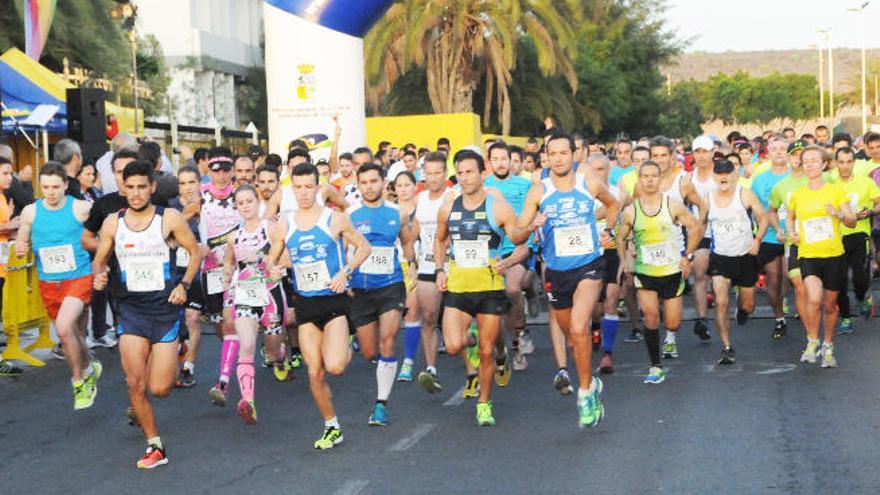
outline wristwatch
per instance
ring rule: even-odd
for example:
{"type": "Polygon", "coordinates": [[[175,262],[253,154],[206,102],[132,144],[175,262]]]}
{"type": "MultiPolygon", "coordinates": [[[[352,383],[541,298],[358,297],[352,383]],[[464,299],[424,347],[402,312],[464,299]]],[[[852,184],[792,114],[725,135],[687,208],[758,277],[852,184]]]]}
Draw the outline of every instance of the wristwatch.
{"type": "Polygon", "coordinates": [[[435,274],[435,276],[440,273],[442,272],[445,273],[445,269],[440,267],[436,267],[434,272],[435,274]]]}
{"type": "Polygon", "coordinates": [[[689,262],[692,262],[694,259],[694,253],[688,253],[690,254],[686,254],[686,257],[689,262]]]}
{"type": "Polygon", "coordinates": [[[346,277],[349,279],[351,278],[353,271],[348,265],[347,265],[343,267],[343,271],[346,277]]]}
{"type": "Polygon", "coordinates": [[[191,282],[187,282],[182,280],[178,283],[183,286],[184,286],[185,290],[189,290],[191,286],[191,282]]]}

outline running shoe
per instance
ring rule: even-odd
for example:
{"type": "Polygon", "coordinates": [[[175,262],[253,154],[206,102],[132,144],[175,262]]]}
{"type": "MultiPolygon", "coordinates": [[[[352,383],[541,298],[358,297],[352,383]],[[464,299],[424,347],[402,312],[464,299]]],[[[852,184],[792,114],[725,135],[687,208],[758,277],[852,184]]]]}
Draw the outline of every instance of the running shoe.
{"type": "Polygon", "coordinates": [[[750,316],[750,314],[737,306],[735,319],[738,325],[742,326],[746,324],[750,316]]]}
{"type": "Polygon", "coordinates": [[[64,352],[62,348],[62,346],[59,342],[55,347],[54,346],[50,352],[53,357],[60,360],[64,360],[65,358],[64,352]]]}
{"type": "Polygon", "coordinates": [[[775,340],[780,340],[785,337],[787,330],[787,323],[783,320],[777,320],[775,323],[774,329],[772,333],[772,338],[775,340]]]}
{"type": "Polygon", "coordinates": [[[180,373],[175,385],[178,388],[190,388],[194,386],[196,382],[193,372],[185,368],[183,368],[180,373]]]}
{"type": "Polygon", "coordinates": [[[807,344],[806,348],[801,357],[799,362],[805,362],[811,364],[815,364],[818,356],[818,348],[819,344],[818,341],[813,341],[809,340],[807,344]]]}
{"type": "Polygon", "coordinates": [[[860,313],[863,317],[868,318],[873,318],[875,310],[873,302],[873,295],[868,295],[865,300],[859,303],[860,309],[860,313]]]}
{"type": "Polygon", "coordinates": [[[842,334],[850,334],[854,333],[854,330],[852,322],[850,318],[842,318],[840,322],[840,326],[839,333],[842,334]]]}
{"type": "Polygon", "coordinates": [[[74,410],[80,410],[88,408],[92,406],[96,395],[96,391],[92,384],[85,380],[83,380],[73,384],[74,406],[74,410]]]}
{"type": "Polygon", "coordinates": [[[340,429],[336,427],[325,427],[322,437],[314,442],[314,448],[318,450],[323,450],[330,449],[337,445],[341,444],[343,441],[343,436],[340,429]]]}
{"type": "Polygon", "coordinates": [[[496,423],[492,411],[492,401],[487,402],[478,402],[476,405],[476,419],[478,426],[495,426],[496,423]]]}
{"type": "Polygon", "coordinates": [[[219,380],[215,386],[210,389],[209,394],[213,404],[221,407],[225,407],[226,403],[227,395],[227,384],[219,380]]]}
{"type": "Polygon", "coordinates": [[[379,403],[381,402],[376,402],[374,406],[373,412],[370,417],[368,423],[371,426],[386,426],[388,422],[387,417],[387,412],[385,404],[379,403]]]}
{"type": "Polygon", "coordinates": [[[628,337],[624,338],[623,342],[630,343],[638,343],[643,340],[643,336],[642,332],[638,328],[634,328],[628,337]]]}
{"type": "Polygon", "coordinates": [[[298,369],[302,368],[303,363],[302,354],[298,352],[291,354],[291,358],[289,359],[290,367],[293,369],[298,369]]]}
{"type": "Polygon", "coordinates": [[[579,415],[579,424],[580,428],[593,427],[597,426],[604,416],[604,407],[599,398],[599,385],[597,384],[593,392],[583,398],[579,398],[577,402],[577,407],[579,415]]]}
{"type": "Polygon", "coordinates": [[[663,357],[667,359],[677,359],[679,356],[676,343],[669,342],[665,342],[662,347],[663,357]]]}
{"type": "Polygon", "coordinates": [[[592,328],[591,333],[591,339],[593,352],[594,351],[598,350],[601,345],[602,341],[602,334],[600,328],[592,328]]]}
{"type": "Polygon", "coordinates": [[[535,349],[534,342],[529,330],[525,329],[520,331],[518,335],[519,349],[520,353],[524,355],[528,355],[533,353],[535,349]]]}
{"type": "Polygon", "coordinates": [[[401,367],[397,380],[399,382],[413,382],[413,368],[411,364],[404,362],[401,367]]]}
{"type": "Polygon", "coordinates": [[[276,361],[273,365],[273,373],[276,380],[280,382],[288,381],[293,379],[293,375],[292,368],[288,367],[287,359],[283,361],[276,361]]]}
{"type": "Polygon", "coordinates": [[[694,334],[698,336],[702,341],[706,341],[711,338],[708,327],[703,319],[697,319],[694,324],[693,330],[694,334]]]}
{"type": "Polygon", "coordinates": [[[564,396],[569,395],[573,392],[573,388],[571,384],[571,380],[570,375],[567,369],[562,368],[557,371],[554,377],[554,387],[560,394],[564,396]]]}
{"type": "Polygon", "coordinates": [[[158,447],[154,445],[149,445],[146,450],[146,452],[142,458],[136,463],[137,469],[152,469],[169,463],[169,460],[164,449],[158,447]]]}
{"type": "Polygon", "coordinates": [[[712,308],[714,307],[715,302],[714,298],[714,294],[710,292],[710,293],[707,294],[707,307],[711,309],[712,308]]]}
{"type": "Polygon", "coordinates": [[[441,354],[447,354],[447,351],[444,340],[442,336],[442,331],[437,330],[440,333],[438,347],[438,353],[441,354]]]}
{"type": "Polygon", "coordinates": [[[766,289],[766,278],[764,274],[759,274],[755,286],[755,290],[759,292],[764,292],[766,289]]]}
{"type": "Polygon", "coordinates": [[[479,376],[476,374],[467,376],[465,387],[462,392],[462,397],[465,399],[478,397],[479,389],[479,376]]]}
{"type": "Polygon", "coordinates": [[[479,345],[479,331],[476,325],[473,324],[468,328],[466,337],[468,340],[468,344],[473,343],[472,345],[467,345],[465,349],[465,353],[469,363],[474,369],[479,369],[480,364],[479,345]]]}
{"type": "Polygon", "coordinates": [[[125,414],[129,425],[132,426],[137,427],[139,426],[139,422],[137,418],[136,414],[133,408],[129,406],[126,410],[125,414]]]}
{"type": "Polygon", "coordinates": [[[666,375],[664,368],[653,366],[649,369],[649,374],[645,377],[644,382],[646,384],[659,384],[665,381],[666,375]]]}
{"type": "Polygon", "coordinates": [[[783,298],[782,307],[782,311],[784,315],[790,314],[790,308],[787,299],[783,298]]]}
{"type": "Polygon", "coordinates": [[[736,355],[735,350],[731,347],[726,347],[722,349],[720,359],[716,360],[716,364],[721,365],[731,365],[735,363],[736,359],[736,355]]]}
{"type": "Polygon", "coordinates": [[[350,343],[351,347],[355,354],[360,352],[360,345],[358,340],[354,334],[350,338],[350,343]]]}
{"type": "Polygon", "coordinates": [[[17,377],[23,373],[23,369],[13,365],[8,361],[0,359],[0,376],[17,377]]]}
{"type": "Polygon", "coordinates": [[[838,366],[836,360],[833,355],[834,344],[828,344],[823,342],[820,353],[822,357],[821,366],[823,368],[835,368],[838,366]]]}
{"type": "Polygon", "coordinates": [[[526,291],[526,301],[528,317],[532,319],[537,318],[540,313],[540,306],[538,293],[536,290],[526,291]]]}
{"type": "Polygon", "coordinates": [[[495,383],[500,387],[506,387],[510,381],[512,373],[511,371],[509,354],[505,347],[503,359],[500,363],[496,358],[495,383]]]}
{"type": "Polygon", "coordinates": [[[96,340],[92,339],[92,337],[87,335],[85,339],[85,343],[87,348],[92,349],[99,346],[96,340]]]}
{"type": "Polygon", "coordinates": [[[517,350],[513,352],[512,367],[513,371],[522,371],[526,370],[528,366],[528,362],[526,357],[521,350],[517,350]]]}
{"type": "Polygon", "coordinates": [[[613,362],[611,353],[603,352],[603,353],[600,359],[598,370],[601,374],[613,374],[614,372],[613,362]]]}
{"type": "Polygon", "coordinates": [[[109,348],[113,348],[118,345],[118,341],[115,336],[115,329],[110,328],[100,339],[96,339],[94,342],[98,347],[109,348]]]}
{"type": "Polygon", "coordinates": [[[424,390],[431,394],[437,393],[442,391],[442,387],[440,383],[436,374],[432,372],[428,371],[423,371],[418,375],[418,379],[419,383],[424,390]]]}
{"type": "Polygon", "coordinates": [[[254,425],[257,421],[257,413],[255,407],[254,400],[249,400],[241,399],[238,404],[237,411],[238,415],[242,418],[245,423],[249,425],[254,425]]]}
{"type": "Polygon", "coordinates": [[[262,364],[263,368],[268,368],[272,367],[274,362],[269,359],[265,351],[265,345],[262,345],[260,351],[262,358],[262,364]]]}

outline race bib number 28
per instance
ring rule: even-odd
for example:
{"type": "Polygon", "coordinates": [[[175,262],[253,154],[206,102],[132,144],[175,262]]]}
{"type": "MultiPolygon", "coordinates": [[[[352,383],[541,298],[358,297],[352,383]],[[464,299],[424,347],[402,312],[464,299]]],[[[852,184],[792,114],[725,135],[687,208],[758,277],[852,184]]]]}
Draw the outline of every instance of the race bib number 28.
{"type": "Polygon", "coordinates": [[[577,225],[579,226],[561,227],[554,227],[555,245],[555,255],[558,257],[565,257],[589,255],[594,252],[592,233],[588,225],[577,225]]]}

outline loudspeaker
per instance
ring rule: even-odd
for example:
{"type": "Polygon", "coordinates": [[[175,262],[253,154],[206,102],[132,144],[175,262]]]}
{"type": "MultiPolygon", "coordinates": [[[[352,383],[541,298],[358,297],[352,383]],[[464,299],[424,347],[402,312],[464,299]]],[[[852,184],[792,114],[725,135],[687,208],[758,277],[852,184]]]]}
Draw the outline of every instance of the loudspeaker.
{"type": "Polygon", "coordinates": [[[75,88],[66,90],[67,105],[68,137],[81,143],[88,142],[106,142],[105,97],[104,90],[96,88],[75,88]]]}

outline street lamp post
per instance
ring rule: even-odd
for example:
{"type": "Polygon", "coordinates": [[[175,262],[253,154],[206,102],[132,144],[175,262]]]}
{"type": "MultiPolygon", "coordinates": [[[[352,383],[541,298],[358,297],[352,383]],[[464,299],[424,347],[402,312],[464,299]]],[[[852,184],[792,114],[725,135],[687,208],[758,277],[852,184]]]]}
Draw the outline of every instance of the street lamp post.
{"type": "Polygon", "coordinates": [[[135,114],[134,123],[134,131],[136,135],[139,133],[139,121],[138,117],[139,109],[138,80],[137,62],[136,57],[137,47],[136,34],[133,27],[128,33],[131,48],[132,64],[132,85],[134,105],[135,114]]]}
{"type": "Polygon", "coordinates": [[[835,114],[834,101],[834,89],[833,66],[833,53],[830,41],[830,29],[817,29],[817,32],[823,35],[827,48],[828,58],[827,62],[828,68],[828,72],[827,85],[829,93],[829,117],[833,119],[835,114]]]}
{"type": "Polygon", "coordinates": [[[819,64],[818,73],[819,92],[820,114],[820,119],[825,119],[824,88],[824,57],[823,48],[820,46],[812,45],[809,47],[818,49],[819,64]]]}
{"type": "Polygon", "coordinates": [[[867,68],[866,61],[865,19],[866,12],[866,8],[871,2],[866,0],[860,7],[847,9],[848,12],[861,13],[860,18],[861,55],[861,102],[862,132],[863,136],[867,131],[867,111],[866,80],[867,76],[866,72],[867,68]]]}

